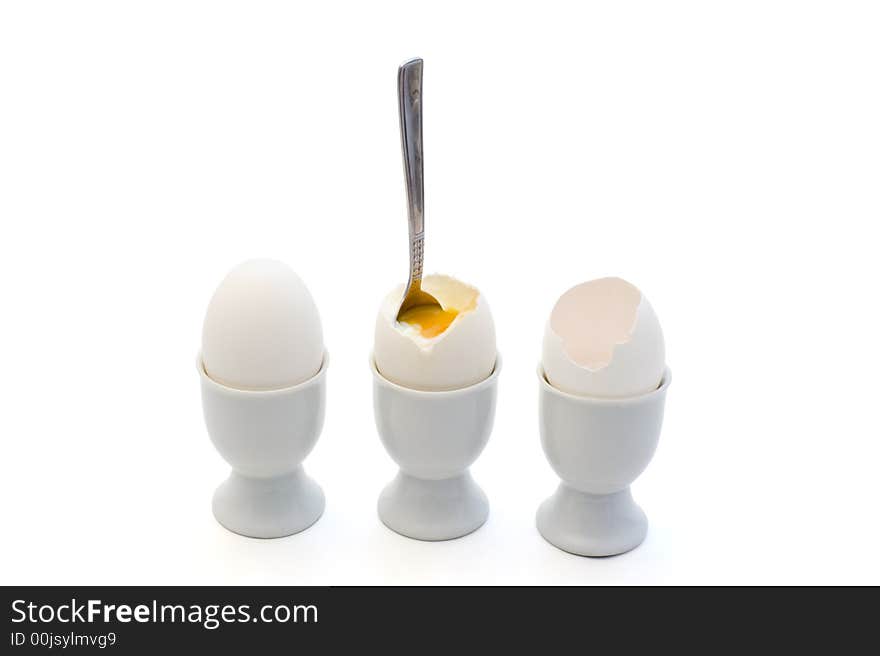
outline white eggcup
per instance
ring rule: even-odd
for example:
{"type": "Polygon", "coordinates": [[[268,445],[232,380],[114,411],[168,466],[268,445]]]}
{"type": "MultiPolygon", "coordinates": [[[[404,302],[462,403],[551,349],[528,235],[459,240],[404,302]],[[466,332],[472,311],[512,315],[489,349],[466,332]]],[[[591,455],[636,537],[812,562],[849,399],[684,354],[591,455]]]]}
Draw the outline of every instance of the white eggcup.
{"type": "Polygon", "coordinates": [[[213,497],[213,513],[220,524],[234,533],[257,538],[277,538],[297,533],[314,524],[324,512],[325,500],[321,488],[305,473],[302,464],[318,440],[324,422],[326,375],[329,360],[326,351],[318,373],[298,385],[272,390],[242,390],[221,385],[207,374],[200,354],[197,364],[200,377],[204,418],[212,443],[232,468],[229,478],[218,487],[213,497]]]}
{"type": "Polygon", "coordinates": [[[489,510],[488,498],[469,473],[469,467],[479,456],[488,442],[494,420],[497,385],[502,360],[498,356],[490,376],[478,383],[458,389],[442,391],[421,391],[400,386],[383,377],[372,360],[374,411],[378,432],[385,449],[400,469],[397,475],[383,490],[378,501],[378,515],[387,528],[407,537],[429,541],[447,540],[470,534],[486,522],[489,510]]]}
{"type": "Polygon", "coordinates": [[[671,382],[671,371],[667,368],[658,387],[649,393],[621,398],[595,398],[572,395],[551,386],[539,365],[538,372],[540,388],[539,404],[541,441],[548,461],[562,481],[554,494],[542,503],[537,513],[537,529],[547,541],[564,551],[579,555],[599,557],[625,553],[641,544],[647,533],[647,518],[631,496],[630,485],[645,469],[654,455],[660,435],[666,394],[671,382]]]}

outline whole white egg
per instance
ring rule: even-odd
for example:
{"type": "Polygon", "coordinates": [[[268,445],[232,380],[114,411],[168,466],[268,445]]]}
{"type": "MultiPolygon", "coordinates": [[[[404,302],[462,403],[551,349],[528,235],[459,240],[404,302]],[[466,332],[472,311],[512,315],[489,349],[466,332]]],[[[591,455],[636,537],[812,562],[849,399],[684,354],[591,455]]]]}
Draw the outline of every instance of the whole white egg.
{"type": "Polygon", "coordinates": [[[635,396],[652,391],[660,385],[665,369],[665,346],[661,326],[649,302],[635,286],[620,278],[610,277],[582,283],[570,289],[561,296],[553,308],[545,330],[542,361],[544,373],[549,383],[561,391],[580,396],[610,398],[635,396]]]}
{"type": "Polygon", "coordinates": [[[448,276],[430,275],[422,279],[422,289],[436,297],[452,322],[433,328],[427,324],[397,322],[397,314],[405,286],[398,286],[386,296],[381,305],[375,325],[374,355],[375,364],[380,374],[390,381],[407,388],[429,391],[451,390],[466,387],[482,381],[493,372],[497,355],[494,324],[488,304],[482,294],[475,288],[448,276]]]}
{"type": "Polygon", "coordinates": [[[282,262],[264,259],[246,261],[232,269],[217,288],[209,304],[204,320],[202,338],[202,360],[207,375],[218,383],[238,389],[265,390],[294,386],[311,378],[321,369],[324,353],[322,326],[315,302],[303,282],[291,268],[282,262]]]}

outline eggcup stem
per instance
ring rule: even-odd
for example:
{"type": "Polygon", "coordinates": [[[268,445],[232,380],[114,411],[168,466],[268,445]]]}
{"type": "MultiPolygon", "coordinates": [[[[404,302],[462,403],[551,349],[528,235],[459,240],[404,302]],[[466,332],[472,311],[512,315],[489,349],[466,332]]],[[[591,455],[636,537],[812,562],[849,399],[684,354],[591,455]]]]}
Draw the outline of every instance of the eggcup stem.
{"type": "Polygon", "coordinates": [[[597,557],[621,554],[631,550],[642,543],[647,533],[648,522],[645,514],[632,498],[629,486],[622,490],[611,494],[595,495],[579,491],[562,482],[555,493],[540,505],[536,520],[538,530],[547,541],[560,549],[578,555],[597,557]]]}
{"type": "Polygon", "coordinates": [[[220,524],[232,532],[249,537],[266,538],[283,537],[297,533],[313,525],[323,513],[325,502],[323,491],[305,472],[300,465],[293,472],[269,478],[256,478],[247,476],[233,470],[228,479],[217,488],[213,497],[212,508],[215,517],[220,524]]]}

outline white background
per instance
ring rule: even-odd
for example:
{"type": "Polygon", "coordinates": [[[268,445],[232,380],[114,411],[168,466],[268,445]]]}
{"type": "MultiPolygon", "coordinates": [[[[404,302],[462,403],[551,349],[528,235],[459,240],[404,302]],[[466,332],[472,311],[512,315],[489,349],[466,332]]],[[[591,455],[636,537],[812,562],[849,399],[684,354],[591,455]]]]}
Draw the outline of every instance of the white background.
{"type": "Polygon", "coordinates": [[[880,583],[878,243],[880,159],[880,18],[876,4],[843,2],[631,3],[417,3],[127,2],[7,2],[0,8],[0,503],[2,507],[0,582],[8,584],[721,583],[880,583]],[[405,540],[379,524],[375,498],[396,470],[374,432],[368,359],[378,302],[406,273],[406,226],[395,86],[397,64],[414,54],[425,58],[427,266],[477,285],[491,303],[504,362],[494,436],[472,471],[493,504],[489,523],[466,539],[434,544],[405,540]],[[651,519],[647,541],[629,555],[596,561],[568,555],[545,543],[533,527],[536,507],[557,485],[539,447],[535,372],[544,322],[557,296],[578,281],[618,274],[642,288],[661,318],[674,377],[659,451],[632,491],[651,519]],[[325,516],[305,533],[272,542],[241,538],[218,527],[209,511],[212,492],[228,471],[205,434],[194,362],[207,300],[230,266],[257,255],[285,260],[306,280],[321,310],[331,361],[325,430],[306,466],[328,495],[325,516]]]}

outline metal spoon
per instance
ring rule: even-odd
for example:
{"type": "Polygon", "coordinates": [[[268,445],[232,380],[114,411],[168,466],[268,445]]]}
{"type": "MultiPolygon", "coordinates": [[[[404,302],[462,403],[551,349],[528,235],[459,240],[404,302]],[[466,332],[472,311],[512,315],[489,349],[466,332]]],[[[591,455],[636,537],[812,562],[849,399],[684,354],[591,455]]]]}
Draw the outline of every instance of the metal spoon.
{"type": "Polygon", "coordinates": [[[398,92],[401,142],[406,183],[410,248],[410,267],[408,283],[397,314],[398,322],[406,311],[418,306],[441,306],[435,297],[421,289],[424,252],[424,199],[422,117],[422,79],[423,59],[417,58],[408,61],[401,65],[398,71],[398,92]]]}

